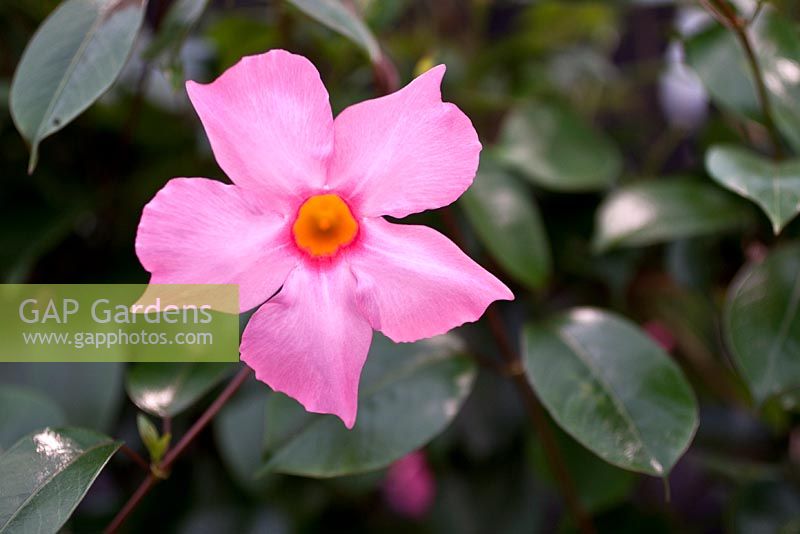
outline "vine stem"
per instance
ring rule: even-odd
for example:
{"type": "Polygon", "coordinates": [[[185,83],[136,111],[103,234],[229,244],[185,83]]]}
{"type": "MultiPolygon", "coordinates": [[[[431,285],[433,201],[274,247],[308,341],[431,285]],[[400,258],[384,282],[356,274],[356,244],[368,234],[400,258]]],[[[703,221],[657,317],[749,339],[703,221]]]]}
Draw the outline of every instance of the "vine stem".
{"type": "MultiPolygon", "coordinates": [[[[494,306],[490,306],[485,314],[491,334],[505,363],[505,375],[512,381],[522,399],[529,418],[541,441],[548,465],[553,474],[566,505],[582,534],[592,534],[596,532],[593,523],[581,504],[574,481],[569,473],[544,409],[534,391],[525,376],[525,369],[521,355],[509,337],[499,313],[494,306]]],[[[441,211],[448,232],[458,247],[464,249],[464,237],[459,227],[454,213],[450,207],[445,207],[441,211]]]]}
{"type": "Polygon", "coordinates": [[[774,112],[758,58],[754,50],[748,31],[748,27],[751,21],[742,19],[726,0],[701,0],[700,3],[718,20],[733,32],[743,49],[753,77],[756,87],[757,96],[767,130],[773,145],[775,158],[779,160],[783,159],[784,155],[780,136],[778,132],[774,118],[774,112]]]}
{"type": "Polygon", "coordinates": [[[553,473],[565,502],[579,529],[582,534],[592,534],[596,532],[591,520],[581,504],[575,483],[568,470],[544,409],[526,377],[521,355],[509,339],[501,317],[496,308],[490,307],[485,314],[492,334],[508,367],[507,374],[512,381],[521,396],[532,423],[541,441],[549,466],[553,473]]]}
{"type": "Polygon", "coordinates": [[[135,451],[128,446],[124,444],[120,447],[120,451],[127,456],[136,464],[148,473],[150,471],[150,467],[147,461],[140,455],[135,451]]]}
{"type": "Polygon", "coordinates": [[[105,529],[103,533],[108,534],[116,533],[135,510],[154,486],[163,478],[163,474],[169,473],[174,463],[213,419],[250,376],[252,372],[250,368],[245,365],[227,385],[220,394],[190,428],[177,444],[167,452],[163,460],[158,465],[151,468],[150,472],[127,502],[105,529]]]}

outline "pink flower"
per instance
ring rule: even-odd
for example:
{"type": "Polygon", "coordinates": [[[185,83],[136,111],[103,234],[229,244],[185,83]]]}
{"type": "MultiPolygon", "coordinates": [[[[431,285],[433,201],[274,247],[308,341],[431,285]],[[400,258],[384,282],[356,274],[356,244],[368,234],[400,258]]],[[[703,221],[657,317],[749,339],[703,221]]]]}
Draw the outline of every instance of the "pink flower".
{"type": "Polygon", "coordinates": [[[426,514],[434,503],[436,490],[436,482],[424,455],[420,450],[407,455],[394,463],[390,466],[383,484],[383,494],[390,507],[398,514],[413,519],[420,519],[426,514]]]}
{"type": "Polygon", "coordinates": [[[351,429],[356,419],[359,379],[375,328],[399,343],[439,335],[466,322],[477,320],[493,300],[514,298],[507,287],[465,255],[448,239],[428,227],[388,223],[382,216],[400,217],[453,203],[470,185],[476,172],[481,146],[470,120],[453,104],[441,102],[440,84],[446,68],[442,65],[431,69],[394,94],[353,105],[334,118],[319,73],[306,58],[275,49],[262,55],[246,57],[208,85],[187,81],[187,92],[204,126],[218,163],[234,183],[230,185],[204,178],[174,178],[145,206],[135,242],[141,263],[152,275],[150,284],[239,284],[241,312],[269,301],[255,312],[242,336],[241,359],[254,369],[258,379],[298,400],[311,412],[336,414],[351,429]]]}

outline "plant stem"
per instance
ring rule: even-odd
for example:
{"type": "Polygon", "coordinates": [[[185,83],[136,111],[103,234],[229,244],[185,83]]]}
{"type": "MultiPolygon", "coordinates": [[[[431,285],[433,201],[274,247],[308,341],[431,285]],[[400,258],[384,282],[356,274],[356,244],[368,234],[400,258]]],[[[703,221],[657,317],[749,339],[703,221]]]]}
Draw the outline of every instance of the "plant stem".
{"type": "Polygon", "coordinates": [[[131,459],[135,463],[147,472],[151,471],[150,470],[150,466],[146,460],[140,455],[135,451],[128,446],[123,444],[120,451],[131,459]]]}
{"type": "Polygon", "coordinates": [[[168,451],[160,464],[154,467],[128,501],[104,530],[106,534],[116,533],[154,486],[158,483],[161,478],[157,473],[169,473],[174,463],[219,412],[222,408],[238,390],[251,374],[251,369],[245,366],[241,369],[200,417],[196,421],[176,445],[168,451]]]}
{"type": "Polygon", "coordinates": [[[567,468],[558,446],[556,439],[545,411],[525,375],[524,365],[519,352],[508,337],[501,318],[496,308],[490,307],[485,314],[492,334],[508,367],[508,375],[522,398],[531,421],[541,441],[548,465],[552,471],[568,509],[575,520],[581,533],[590,534],[596,532],[594,527],[579,498],[575,484],[567,468]]]}
{"type": "Polygon", "coordinates": [[[774,114],[766,84],[760,66],[758,58],[753,48],[748,32],[748,26],[750,22],[739,17],[733,7],[725,0],[704,0],[700,2],[719,20],[722,16],[726,22],[722,23],[734,33],[745,53],[756,87],[757,96],[762,113],[764,117],[764,122],[772,142],[775,158],[779,160],[783,159],[784,155],[780,136],[778,132],[774,118],[774,114]]]}
{"type": "Polygon", "coordinates": [[[234,377],[220,394],[186,433],[176,445],[167,452],[160,466],[163,470],[168,472],[175,461],[185,450],[203,429],[207,426],[242,385],[249,377],[253,371],[245,365],[234,377]]]}
{"type": "Polygon", "coordinates": [[[760,14],[767,0],[758,0],[756,7],[753,11],[752,15],[748,19],[747,23],[748,27],[760,14]]]}
{"type": "MultiPolygon", "coordinates": [[[[494,306],[490,306],[485,313],[490,331],[505,362],[505,375],[512,381],[521,397],[531,421],[541,441],[549,467],[552,471],[565,502],[581,533],[592,534],[596,531],[588,515],[580,502],[575,484],[567,469],[546,414],[530,384],[525,376],[525,370],[520,353],[510,339],[506,331],[501,317],[494,306]]],[[[465,241],[452,208],[446,207],[441,210],[444,223],[456,245],[463,250],[465,241]]]]}
{"type": "Polygon", "coordinates": [[[154,474],[150,473],[141,484],[108,526],[104,529],[104,533],[108,534],[117,532],[124,523],[137,507],[143,499],[157,483],[159,479],[154,474]]]}

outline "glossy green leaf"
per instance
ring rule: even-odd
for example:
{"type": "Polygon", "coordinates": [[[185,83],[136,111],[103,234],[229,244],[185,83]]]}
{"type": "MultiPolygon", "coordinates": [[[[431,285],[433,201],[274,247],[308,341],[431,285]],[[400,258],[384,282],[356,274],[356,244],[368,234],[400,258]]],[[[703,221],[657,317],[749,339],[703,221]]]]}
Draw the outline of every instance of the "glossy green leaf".
{"type": "MultiPolygon", "coordinates": [[[[747,27],[771,101],[777,126],[796,149],[800,149],[800,108],[796,105],[800,95],[800,35],[791,20],[781,13],[767,6],[756,19],[747,27]]],[[[686,46],[687,62],[698,74],[712,97],[726,109],[751,118],[760,118],[761,113],[750,68],[743,50],[733,33],[720,25],[716,25],[687,41],[686,46]]]]}
{"type": "Polygon", "coordinates": [[[47,428],[33,433],[22,439],[0,457],[0,533],[36,533],[49,534],[59,530],[83,498],[105,465],[120,447],[121,443],[93,431],[76,428],[52,429],[47,428]]]}
{"type": "Polygon", "coordinates": [[[488,159],[483,157],[479,171],[473,184],[460,199],[460,203],[482,243],[507,272],[517,280],[532,289],[539,289],[546,283],[552,268],[550,249],[544,227],[536,204],[527,188],[514,177],[488,159]]]}
{"type": "Polygon", "coordinates": [[[739,273],[729,289],[724,314],[723,325],[726,338],[737,365],[756,399],[761,402],[773,395],[800,388],[800,245],[795,244],[773,251],[763,263],[747,266],[739,273]]]}
{"type": "Polygon", "coordinates": [[[529,324],[525,327],[523,337],[527,377],[545,406],[557,423],[580,443],[608,462],[623,468],[652,475],[666,476],[677,460],[689,446],[698,424],[697,405],[694,394],[679,368],[662,349],[632,323],[609,312],[588,308],[579,308],[556,316],[540,324],[529,324]]]}
{"type": "Polygon", "coordinates": [[[163,417],[174,417],[193,405],[235,370],[235,364],[197,363],[165,363],[163,364],[135,364],[130,367],[126,379],[126,389],[131,400],[142,410],[153,415],[163,417]]]}
{"type": "Polygon", "coordinates": [[[530,181],[547,189],[566,192],[581,192],[605,189],[617,179],[622,170],[622,158],[616,146],[604,134],[585,123],[581,117],[566,107],[538,102],[512,111],[506,119],[501,132],[498,154],[502,161],[516,168],[530,181]]]}
{"type": "Polygon", "coordinates": [[[267,405],[266,462],[261,472],[277,472],[317,477],[329,477],[364,472],[381,468],[425,444],[442,431],[456,415],[472,387],[476,371],[473,362],[459,353],[461,348],[455,337],[445,336],[411,344],[395,344],[376,333],[361,380],[357,421],[352,430],[347,430],[339,419],[330,415],[309,414],[295,401],[282,394],[272,394],[267,405]]]}
{"type": "Polygon", "coordinates": [[[735,197],[712,185],[690,179],[676,178],[654,181],[640,182],[621,187],[606,197],[597,212],[593,244],[596,250],[604,250],[619,246],[640,246],[729,231],[741,227],[749,216],[746,206],[735,197]]]}
{"type": "Polygon", "coordinates": [[[39,28],[29,43],[16,70],[12,84],[10,99],[11,112],[17,128],[31,146],[29,173],[34,170],[38,157],[38,148],[41,141],[65,126],[101,96],[117,78],[131,51],[145,12],[146,0],[67,0],[56,9],[39,28]]]}
{"type": "Polygon", "coordinates": [[[64,414],[60,407],[42,394],[33,389],[9,385],[0,385],[0,453],[7,449],[22,437],[33,431],[50,426],[58,426],[64,424],[66,419],[64,414]]]}
{"type": "Polygon", "coordinates": [[[29,386],[50,398],[60,406],[66,415],[68,424],[93,428],[105,431],[110,431],[124,398],[123,383],[124,364],[119,363],[12,363],[0,364],[0,383],[29,386]]]}
{"type": "Polygon", "coordinates": [[[707,152],[706,166],[709,173],[718,183],[759,205],[769,218],[776,236],[800,211],[800,159],[778,162],[772,161],[735,146],[714,146],[707,152]]]}
{"type": "Polygon", "coordinates": [[[288,0],[302,11],[324,25],[345,36],[364,49],[374,64],[380,60],[382,54],[377,41],[372,33],[359,16],[343,4],[341,0],[288,0]]]}

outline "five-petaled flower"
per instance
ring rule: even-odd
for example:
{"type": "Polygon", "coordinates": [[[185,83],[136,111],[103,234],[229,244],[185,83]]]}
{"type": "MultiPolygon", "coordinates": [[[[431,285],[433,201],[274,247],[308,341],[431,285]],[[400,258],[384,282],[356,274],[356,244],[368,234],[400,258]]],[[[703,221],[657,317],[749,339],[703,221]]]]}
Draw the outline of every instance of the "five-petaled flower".
{"type": "Polygon", "coordinates": [[[451,241],[428,227],[389,223],[382,216],[400,217],[453,203],[471,184],[477,169],[481,147],[470,119],[453,104],[442,102],[440,88],[445,66],[434,67],[394,94],[352,105],[334,119],[325,88],[315,67],[304,57],[278,50],[244,58],[209,85],[187,82],[187,92],[204,126],[217,161],[234,184],[199,178],[174,178],[145,206],[135,242],[141,263],[152,275],[150,284],[239,284],[241,312],[259,306],[243,333],[240,358],[255,370],[258,379],[300,401],[308,411],[337,414],[350,429],[356,418],[359,379],[375,328],[397,342],[408,342],[441,334],[466,322],[477,320],[493,300],[514,298],[507,287],[461,252],[451,241]]]}

